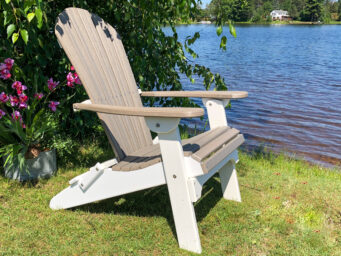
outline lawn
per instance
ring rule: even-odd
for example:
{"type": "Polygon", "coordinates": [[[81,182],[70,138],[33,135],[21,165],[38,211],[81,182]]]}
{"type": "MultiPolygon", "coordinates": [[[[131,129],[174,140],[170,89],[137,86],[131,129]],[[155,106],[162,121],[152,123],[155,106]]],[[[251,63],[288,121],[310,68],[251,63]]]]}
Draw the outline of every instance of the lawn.
{"type": "MultiPolygon", "coordinates": [[[[238,203],[222,199],[219,179],[217,175],[204,186],[203,197],[196,203],[195,207],[204,255],[341,255],[341,172],[310,165],[301,161],[290,159],[282,155],[278,157],[260,153],[252,155],[241,153],[237,167],[243,203],[238,203]]],[[[49,208],[49,201],[54,195],[67,186],[69,180],[76,175],[86,171],[85,165],[93,164],[104,159],[109,152],[93,145],[81,147],[73,163],[60,167],[58,175],[48,180],[42,180],[36,183],[17,184],[0,176],[0,255],[192,255],[178,248],[167,189],[163,186],[95,203],[69,210],[53,211],[49,208]],[[92,157],[95,152],[100,152],[98,159],[92,157]]]]}

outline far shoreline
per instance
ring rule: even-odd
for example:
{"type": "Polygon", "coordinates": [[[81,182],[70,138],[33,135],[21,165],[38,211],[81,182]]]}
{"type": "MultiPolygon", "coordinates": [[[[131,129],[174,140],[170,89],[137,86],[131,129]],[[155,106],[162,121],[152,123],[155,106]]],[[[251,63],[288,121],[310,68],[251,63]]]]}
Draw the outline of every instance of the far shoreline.
{"type": "MultiPolygon", "coordinates": [[[[237,25],[341,25],[341,21],[332,21],[328,23],[321,22],[317,22],[297,21],[279,21],[265,22],[267,21],[261,22],[252,22],[249,21],[245,22],[235,22],[232,24],[237,25]]],[[[174,25],[198,25],[196,24],[205,25],[215,25],[214,21],[211,21],[211,23],[207,23],[207,21],[192,21],[188,22],[179,22],[174,25]]]]}

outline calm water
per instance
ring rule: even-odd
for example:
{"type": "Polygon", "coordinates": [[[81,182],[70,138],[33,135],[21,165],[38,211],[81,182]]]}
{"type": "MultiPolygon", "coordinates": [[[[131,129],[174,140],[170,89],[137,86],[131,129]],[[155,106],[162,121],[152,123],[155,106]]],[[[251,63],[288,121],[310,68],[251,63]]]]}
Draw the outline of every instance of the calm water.
{"type": "MultiPolygon", "coordinates": [[[[264,145],[278,151],[292,152],[308,160],[328,165],[341,163],[341,26],[237,26],[237,39],[228,37],[228,49],[225,53],[218,49],[219,42],[213,25],[189,25],[177,27],[179,37],[183,39],[197,31],[201,32],[201,38],[195,43],[194,48],[200,57],[195,62],[209,66],[213,72],[219,72],[225,78],[230,90],[245,90],[249,92],[248,98],[232,102],[232,109],[227,112],[229,124],[238,129],[246,135],[248,146],[264,145]]],[[[193,90],[199,90],[203,89],[202,83],[198,79],[194,85],[183,78],[183,83],[186,89],[193,90]]],[[[204,123],[199,121],[198,125],[203,127],[204,123]]]]}

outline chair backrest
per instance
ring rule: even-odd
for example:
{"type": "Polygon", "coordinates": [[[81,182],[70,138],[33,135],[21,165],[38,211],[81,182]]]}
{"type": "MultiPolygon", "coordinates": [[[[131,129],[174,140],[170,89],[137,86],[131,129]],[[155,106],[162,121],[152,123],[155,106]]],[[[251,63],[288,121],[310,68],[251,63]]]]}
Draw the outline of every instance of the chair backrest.
{"type": "MultiPolygon", "coordinates": [[[[66,8],[58,17],[55,29],[55,33],[60,44],[63,48],[79,76],[92,103],[113,105],[120,106],[142,106],[141,100],[131,68],[122,43],[120,37],[113,27],[94,14],[92,14],[85,10],[77,8],[66,8]]],[[[141,148],[148,146],[152,144],[152,140],[150,132],[145,122],[144,118],[104,114],[98,113],[115,153],[119,160],[123,159],[127,155],[141,148]]]]}

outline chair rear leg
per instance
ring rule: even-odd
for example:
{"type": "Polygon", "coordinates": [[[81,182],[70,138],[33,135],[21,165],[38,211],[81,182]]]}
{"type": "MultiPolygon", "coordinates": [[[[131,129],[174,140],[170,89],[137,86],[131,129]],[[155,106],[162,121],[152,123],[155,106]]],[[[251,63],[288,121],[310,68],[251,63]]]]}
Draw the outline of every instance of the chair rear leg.
{"type": "Polygon", "coordinates": [[[229,161],[226,165],[222,167],[219,171],[220,178],[223,195],[224,198],[228,200],[232,200],[234,201],[241,202],[241,197],[239,187],[235,165],[232,161],[229,161]]]}

